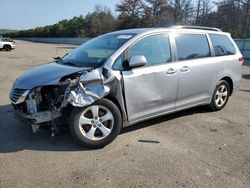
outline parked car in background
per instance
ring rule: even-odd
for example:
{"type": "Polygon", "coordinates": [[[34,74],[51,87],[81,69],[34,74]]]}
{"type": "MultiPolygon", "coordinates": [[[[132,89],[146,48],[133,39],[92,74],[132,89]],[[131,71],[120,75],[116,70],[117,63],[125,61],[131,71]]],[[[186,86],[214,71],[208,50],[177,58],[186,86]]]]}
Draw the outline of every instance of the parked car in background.
{"type": "Polygon", "coordinates": [[[12,39],[6,38],[0,38],[0,50],[10,51],[14,49],[15,49],[16,45],[15,47],[15,43],[12,39]]]}
{"type": "Polygon", "coordinates": [[[241,77],[241,65],[244,59],[237,46],[229,34],[215,28],[184,26],[179,27],[148,29],[133,29],[114,32],[100,36],[85,43],[62,58],[57,58],[54,62],[37,67],[21,76],[14,83],[10,93],[10,99],[17,117],[31,126],[34,132],[38,131],[40,127],[49,126],[53,134],[62,125],[69,125],[71,133],[78,141],[86,146],[94,148],[102,147],[113,141],[119,133],[122,127],[153,118],[200,105],[207,105],[214,111],[224,108],[233,92],[239,85],[241,77]]]}

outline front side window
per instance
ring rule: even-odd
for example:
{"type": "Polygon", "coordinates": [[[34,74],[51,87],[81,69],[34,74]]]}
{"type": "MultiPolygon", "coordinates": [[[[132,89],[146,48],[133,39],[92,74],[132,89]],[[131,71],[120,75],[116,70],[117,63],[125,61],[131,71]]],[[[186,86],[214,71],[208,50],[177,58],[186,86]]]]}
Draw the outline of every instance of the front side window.
{"type": "Polygon", "coordinates": [[[177,34],[175,38],[177,50],[178,57],[179,61],[184,60],[194,59],[199,58],[207,57],[211,56],[210,50],[208,42],[206,35],[202,34],[177,34]]]}
{"type": "Polygon", "coordinates": [[[154,35],[148,36],[142,39],[130,47],[128,50],[129,57],[133,56],[142,55],[146,57],[147,61],[147,62],[146,66],[150,66],[160,64],[164,64],[168,62],[171,62],[171,56],[169,40],[168,35],[164,34],[156,34],[158,35],[154,35]]]}
{"type": "Polygon", "coordinates": [[[124,70],[124,63],[123,65],[124,59],[124,54],[120,55],[115,61],[113,66],[113,70],[124,70]]]}
{"type": "Polygon", "coordinates": [[[70,65],[74,66],[85,67],[91,67],[96,68],[101,66],[106,60],[109,57],[119,48],[134,36],[136,35],[132,33],[127,33],[129,34],[108,34],[102,35],[87,42],[83,44],[78,48],[73,51],[69,54],[64,57],[60,62],[61,63],[70,65]]]}
{"type": "Polygon", "coordinates": [[[226,35],[213,34],[209,34],[209,36],[212,42],[214,48],[215,54],[216,56],[233,55],[236,53],[236,50],[233,44],[230,40],[226,35]]]}

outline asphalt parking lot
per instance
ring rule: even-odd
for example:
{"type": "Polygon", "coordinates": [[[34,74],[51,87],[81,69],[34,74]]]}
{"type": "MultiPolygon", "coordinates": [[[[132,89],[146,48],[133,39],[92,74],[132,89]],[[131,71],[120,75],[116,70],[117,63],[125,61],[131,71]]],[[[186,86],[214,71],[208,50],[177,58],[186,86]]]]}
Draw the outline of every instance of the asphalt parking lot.
{"type": "Polygon", "coordinates": [[[242,67],[243,77],[240,88],[231,98],[226,108],[219,112],[211,112],[205,107],[199,107],[141,123],[124,129],[117,139],[105,148],[97,150],[88,150],[79,146],[71,137],[68,131],[51,139],[49,132],[41,132],[35,134],[25,125],[14,119],[8,97],[9,91],[14,80],[21,74],[35,66],[46,63],[55,56],[62,56],[67,52],[72,50],[75,46],[36,43],[17,41],[17,49],[10,52],[0,51],[0,188],[8,187],[165,187],[198,187],[207,188],[230,187],[235,188],[250,187],[250,62],[245,62],[242,67]]]}

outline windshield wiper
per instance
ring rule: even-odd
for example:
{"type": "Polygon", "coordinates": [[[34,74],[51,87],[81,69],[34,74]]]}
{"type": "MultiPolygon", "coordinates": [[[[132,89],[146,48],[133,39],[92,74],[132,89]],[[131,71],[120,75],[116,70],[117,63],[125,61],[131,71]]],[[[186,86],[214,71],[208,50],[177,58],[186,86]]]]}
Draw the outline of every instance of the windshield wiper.
{"type": "Polygon", "coordinates": [[[63,62],[63,58],[69,54],[67,52],[63,57],[57,56],[58,57],[53,57],[54,60],[58,61],[59,60],[63,62]]]}

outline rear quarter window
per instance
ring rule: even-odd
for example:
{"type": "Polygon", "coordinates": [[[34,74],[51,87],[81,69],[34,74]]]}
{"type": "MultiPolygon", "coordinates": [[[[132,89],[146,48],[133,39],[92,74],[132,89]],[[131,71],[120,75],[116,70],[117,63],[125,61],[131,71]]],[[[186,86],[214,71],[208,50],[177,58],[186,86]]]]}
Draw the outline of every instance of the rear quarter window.
{"type": "Polygon", "coordinates": [[[207,38],[205,34],[177,34],[175,38],[177,50],[178,57],[179,61],[184,60],[194,59],[199,58],[207,57],[211,56],[211,54],[207,38]]]}
{"type": "Polygon", "coordinates": [[[233,44],[229,38],[229,37],[225,35],[215,34],[209,34],[210,40],[211,38],[212,43],[215,53],[216,56],[219,56],[232,55],[236,54],[236,50],[233,44]]]}

